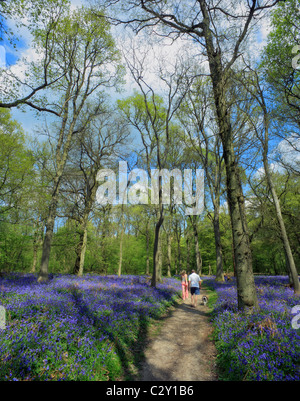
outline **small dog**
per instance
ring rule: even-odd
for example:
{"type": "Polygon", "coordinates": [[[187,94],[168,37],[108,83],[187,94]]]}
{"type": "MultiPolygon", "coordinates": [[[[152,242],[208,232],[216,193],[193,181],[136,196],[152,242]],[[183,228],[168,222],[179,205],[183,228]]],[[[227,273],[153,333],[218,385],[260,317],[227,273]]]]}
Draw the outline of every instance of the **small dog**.
{"type": "Polygon", "coordinates": [[[208,296],[204,295],[202,298],[202,301],[204,305],[205,307],[208,302],[208,296]]]}

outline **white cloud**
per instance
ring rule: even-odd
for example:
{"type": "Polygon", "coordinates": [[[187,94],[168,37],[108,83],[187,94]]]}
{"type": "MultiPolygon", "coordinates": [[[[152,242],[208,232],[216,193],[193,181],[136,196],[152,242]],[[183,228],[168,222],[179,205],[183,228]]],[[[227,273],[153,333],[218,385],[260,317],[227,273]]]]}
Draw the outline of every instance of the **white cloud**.
{"type": "MultiPolygon", "coordinates": [[[[292,168],[293,170],[300,171],[300,137],[296,134],[291,134],[290,136],[283,140],[279,142],[275,149],[274,149],[269,156],[270,160],[276,160],[271,163],[269,163],[269,167],[272,172],[283,173],[285,172],[286,168],[292,168]]],[[[265,174],[263,167],[260,167],[254,174],[254,178],[257,179],[263,178],[265,174]]]]}
{"type": "MultiPolygon", "coordinates": [[[[280,164],[276,163],[269,163],[269,170],[272,172],[279,173],[283,173],[284,171],[283,167],[280,164]]],[[[264,167],[260,167],[254,174],[253,176],[255,179],[259,179],[264,177],[265,173],[264,167]]]]}
{"type": "Polygon", "coordinates": [[[285,165],[295,170],[299,171],[300,163],[300,139],[299,135],[295,134],[291,134],[290,136],[280,142],[279,143],[276,148],[273,152],[275,155],[277,154],[281,162],[281,165],[285,165]]]}
{"type": "MultiPolygon", "coordinates": [[[[128,50],[131,46],[131,42],[134,41],[136,47],[138,53],[138,57],[142,57],[145,52],[145,68],[144,77],[146,82],[156,91],[161,91],[163,84],[161,80],[157,78],[156,71],[161,63],[165,60],[165,66],[170,72],[174,72],[174,61],[179,54],[186,52],[186,59],[190,58],[199,64],[201,48],[198,45],[180,37],[170,45],[170,39],[168,44],[166,38],[164,42],[158,43],[157,35],[152,38],[144,36],[141,41],[140,35],[134,37],[133,39],[129,37],[129,30],[126,30],[126,36],[116,36],[119,48],[125,50],[129,56],[128,50]]],[[[27,30],[22,28],[20,32],[23,42],[23,47],[19,49],[20,55],[19,60],[13,66],[9,67],[11,72],[15,74],[23,81],[25,78],[25,74],[27,67],[22,59],[29,61],[38,61],[40,56],[32,47],[32,39],[27,30]]],[[[253,36],[253,42],[249,47],[249,51],[253,57],[256,57],[264,44],[269,30],[269,23],[266,17],[260,20],[259,33],[253,36]]],[[[128,72],[127,79],[127,83],[124,89],[126,94],[131,94],[133,89],[136,85],[128,72]]],[[[87,2],[83,0],[71,0],[72,7],[73,9],[87,2]]],[[[207,61],[203,61],[201,65],[206,72],[208,68],[207,61]]],[[[246,7],[244,3],[240,3],[240,7],[246,7]]],[[[0,54],[0,67],[1,65],[1,52],[0,54]]],[[[13,28],[13,21],[10,26],[13,28]]],[[[242,13],[242,9],[239,11],[242,13]]]]}
{"type": "Polygon", "coordinates": [[[270,33],[271,29],[270,22],[269,18],[266,18],[262,20],[261,21],[259,32],[261,41],[262,42],[265,44],[266,44],[268,34],[270,33]]]}
{"type": "Polygon", "coordinates": [[[75,10],[77,8],[82,6],[85,2],[84,0],[71,0],[71,10],[75,10]]]}
{"type": "Polygon", "coordinates": [[[180,37],[173,41],[169,38],[158,38],[157,36],[149,37],[143,32],[139,35],[132,35],[129,30],[123,30],[115,33],[117,44],[123,55],[124,64],[126,65],[126,60],[130,66],[127,70],[125,90],[125,97],[132,93],[133,89],[139,88],[130,71],[130,67],[134,72],[136,76],[140,76],[144,82],[144,88],[147,89],[147,84],[156,94],[163,94],[164,90],[168,90],[168,86],[161,77],[169,81],[171,76],[175,73],[179,73],[179,69],[193,63],[197,68],[199,74],[199,67],[208,73],[208,63],[203,57],[199,58],[199,48],[192,42],[180,37]]]}

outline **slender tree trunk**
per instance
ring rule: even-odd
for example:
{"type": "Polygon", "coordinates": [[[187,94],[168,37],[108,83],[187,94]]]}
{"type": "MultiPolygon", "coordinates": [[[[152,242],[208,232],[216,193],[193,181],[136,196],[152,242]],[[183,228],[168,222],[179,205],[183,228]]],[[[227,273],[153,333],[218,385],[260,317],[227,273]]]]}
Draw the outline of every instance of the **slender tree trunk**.
{"type": "Polygon", "coordinates": [[[273,181],[269,166],[268,159],[269,128],[269,115],[267,107],[265,101],[264,96],[259,84],[258,77],[257,78],[257,87],[260,97],[259,101],[263,111],[264,115],[264,137],[260,138],[263,148],[263,161],[265,173],[268,185],[270,189],[273,200],[276,213],[276,217],[280,228],[280,232],[285,252],[285,256],[288,261],[288,265],[290,274],[290,278],[292,278],[294,290],[294,294],[300,295],[300,285],[297,271],[294,260],[286,230],[284,221],[282,216],[280,204],[273,181]]]}
{"type": "Polygon", "coordinates": [[[187,236],[186,241],[187,253],[186,264],[186,268],[187,274],[190,270],[190,239],[188,235],[187,236]]]}
{"type": "Polygon", "coordinates": [[[281,236],[285,252],[285,256],[288,262],[287,265],[289,269],[289,275],[292,280],[293,285],[295,294],[300,295],[300,285],[297,271],[294,260],[289,241],[286,230],[284,221],[282,216],[280,203],[279,201],[268,164],[266,152],[262,152],[264,153],[264,168],[269,188],[270,188],[274,204],[277,219],[280,229],[281,236]]]}
{"type": "Polygon", "coordinates": [[[84,218],[84,220],[81,225],[80,230],[80,237],[79,242],[77,246],[77,252],[76,250],[77,256],[74,268],[74,274],[78,274],[77,275],[82,277],[83,273],[85,256],[87,244],[87,222],[84,218]]]}
{"type": "Polygon", "coordinates": [[[159,255],[158,251],[159,239],[160,229],[162,225],[163,221],[163,216],[161,212],[160,215],[155,227],[154,250],[153,248],[153,270],[151,284],[152,287],[156,287],[157,277],[157,270],[159,262],[159,255]]]}
{"type": "Polygon", "coordinates": [[[33,248],[33,263],[30,271],[31,273],[35,273],[37,261],[38,242],[38,232],[39,230],[37,229],[38,225],[38,220],[40,219],[37,219],[35,227],[36,227],[36,231],[34,235],[33,248]]]}
{"type": "MultiPolygon", "coordinates": [[[[159,217],[155,227],[155,237],[154,241],[153,258],[153,270],[151,284],[152,287],[156,287],[157,277],[157,272],[159,260],[159,256],[158,251],[159,241],[160,229],[163,223],[164,217],[163,213],[162,194],[162,179],[161,175],[159,175],[158,180],[159,186],[158,184],[159,206],[159,217]]],[[[158,157],[158,166],[161,167],[160,163],[159,154],[158,157]]],[[[159,144],[157,144],[158,150],[159,148],[159,144]]]]}
{"type": "Polygon", "coordinates": [[[82,276],[83,274],[84,263],[86,251],[87,243],[87,226],[85,226],[83,236],[82,247],[80,255],[80,260],[78,276],[82,276]]]}
{"type": "Polygon", "coordinates": [[[150,261],[149,257],[150,243],[149,226],[149,221],[147,221],[146,234],[146,250],[147,254],[146,267],[146,275],[149,275],[150,273],[150,261]]]}
{"type": "Polygon", "coordinates": [[[162,246],[162,242],[161,229],[160,231],[158,243],[158,260],[157,277],[157,282],[161,282],[162,280],[162,267],[163,263],[162,246]]]}
{"type": "Polygon", "coordinates": [[[172,262],[171,247],[171,236],[170,232],[168,232],[167,237],[167,242],[168,260],[168,264],[167,277],[171,277],[172,262]]]}
{"type": "Polygon", "coordinates": [[[123,210],[123,206],[122,204],[122,209],[121,214],[122,212],[121,221],[122,221],[121,226],[120,240],[119,253],[119,259],[118,276],[120,277],[122,272],[122,268],[123,254],[123,246],[124,228],[124,223],[123,210]]]}
{"type": "Polygon", "coordinates": [[[224,281],[223,260],[222,255],[221,236],[220,232],[219,211],[219,205],[217,208],[215,205],[214,212],[213,222],[214,232],[215,245],[216,253],[216,281],[224,281]]]}
{"type": "Polygon", "coordinates": [[[287,255],[285,251],[285,248],[284,251],[285,257],[286,265],[285,263],[286,267],[286,272],[288,276],[289,280],[289,285],[292,286],[293,286],[293,278],[291,274],[290,266],[289,265],[289,261],[287,255]]]}
{"type": "Polygon", "coordinates": [[[176,273],[177,275],[179,271],[180,273],[182,268],[181,263],[181,246],[180,242],[181,238],[181,231],[180,227],[176,226],[176,230],[177,248],[177,256],[176,273]]]}
{"type": "MultiPolygon", "coordinates": [[[[197,231],[196,221],[193,221],[193,227],[195,246],[196,264],[196,266],[197,274],[201,275],[202,273],[202,260],[199,246],[198,229],[197,231]]],[[[194,215],[193,218],[195,217],[194,215]]]]}
{"type": "Polygon", "coordinates": [[[87,208],[84,213],[80,226],[80,236],[76,251],[77,255],[74,268],[74,274],[78,274],[76,275],[81,276],[83,275],[84,265],[87,243],[87,233],[88,219],[90,212],[90,208],[87,208]]]}
{"type": "Polygon", "coordinates": [[[81,232],[81,226],[80,228],[79,237],[79,241],[76,247],[76,258],[73,271],[74,274],[79,275],[80,267],[81,249],[82,249],[83,239],[84,234],[82,230],[81,232]]]}
{"type": "Polygon", "coordinates": [[[191,216],[190,219],[192,223],[194,239],[195,250],[196,264],[196,268],[197,274],[201,275],[202,273],[202,260],[199,246],[199,242],[197,224],[197,216],[193,215],[195,216],[191,216]]]}

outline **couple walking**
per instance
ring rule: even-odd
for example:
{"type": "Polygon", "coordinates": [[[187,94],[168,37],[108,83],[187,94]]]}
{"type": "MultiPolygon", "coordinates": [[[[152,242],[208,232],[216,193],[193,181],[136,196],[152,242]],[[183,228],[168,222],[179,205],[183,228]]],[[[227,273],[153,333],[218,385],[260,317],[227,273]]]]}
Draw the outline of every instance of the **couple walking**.
{"type": "Polygon", "coordinates": [[[197,303],[197,296],[200,295],[200,291],[201,285],[202,280],[198,274],[197,275],[194,269],[188,277],[185,271],[181,272],[182,294],[183,300],[188,299],[188,291],[190,288],[191,296],[191,305],[192,307],[196,307],[197,303]]]}

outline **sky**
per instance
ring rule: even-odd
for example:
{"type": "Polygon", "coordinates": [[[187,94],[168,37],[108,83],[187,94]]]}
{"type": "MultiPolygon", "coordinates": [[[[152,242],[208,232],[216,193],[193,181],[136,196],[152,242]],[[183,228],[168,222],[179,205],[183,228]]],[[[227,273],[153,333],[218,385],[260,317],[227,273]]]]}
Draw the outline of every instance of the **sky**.
{"type": "MultiPolygon", "coordinates": [[[[21,33],[21,39],[17,45],[17,49],[13,49],[9,44],[7,40],[0,43],[0,68],[9,68],[16,72],[21,76],[25,73],[25,69],[23,64],[20,57],[24,57],[32,61],[38,59],[39,55],[35,53],[31,46],[31,40],[30,36],[26,30],[22,28],[21,33]],[[19,62],[17,59],[19,56],[19,62]]],[[[39,118],[31,108],[27,106],[26,112],[22,112],[14,108],[12,111],[13,117],[19,121],[28,135],[33,135],[39,125],[44,123],[44,116],[41,114],[39,118]]],[[[152,49],[147,58],[147,67],[152,67],[149,69],[155,69],[154,62],[155,58],[152,54],[163,54],[166,59],[171,62],[181,50],[187,46],[186,42],[178,39],[172,46],[168,46],[162,49],[152,44],[152,49]]],[[[250,53],[254,56],[258,55],[260,51],[266,42],[267,36],[270,30],[269,24],[267,20],[263,20],[257,33],[254,41],[251,45],[250,53]]],[[[122,37],[116,40],[124,51],[130,52],[131,39],[122,37]]],[[[134,85],[128,73],[123,95],[124,96],[131,94],[134,85]]],[[[147,79],[152,80],[151,84],[156,85],[163,85],[149,73],[147,79]]],[[[77,7],[84,2],[81,0],[72,0],[71,2],[73,7],[77,7]]],[[[284,150],[286,158],[287,152],[287,144],[281,144],[280,148],[284,150]]],[[[294,157],[300,158],[300,152],[294,152],[294,157]]],[[[139,39],[135,38],[132,40],[136,41],[139,39]]]]}
{"type": "Polygon", "coordinates": [[[6,65],[6,51],[4,46],[2,45],[0,45],[0,68],[4,68],[6,65]]]}

